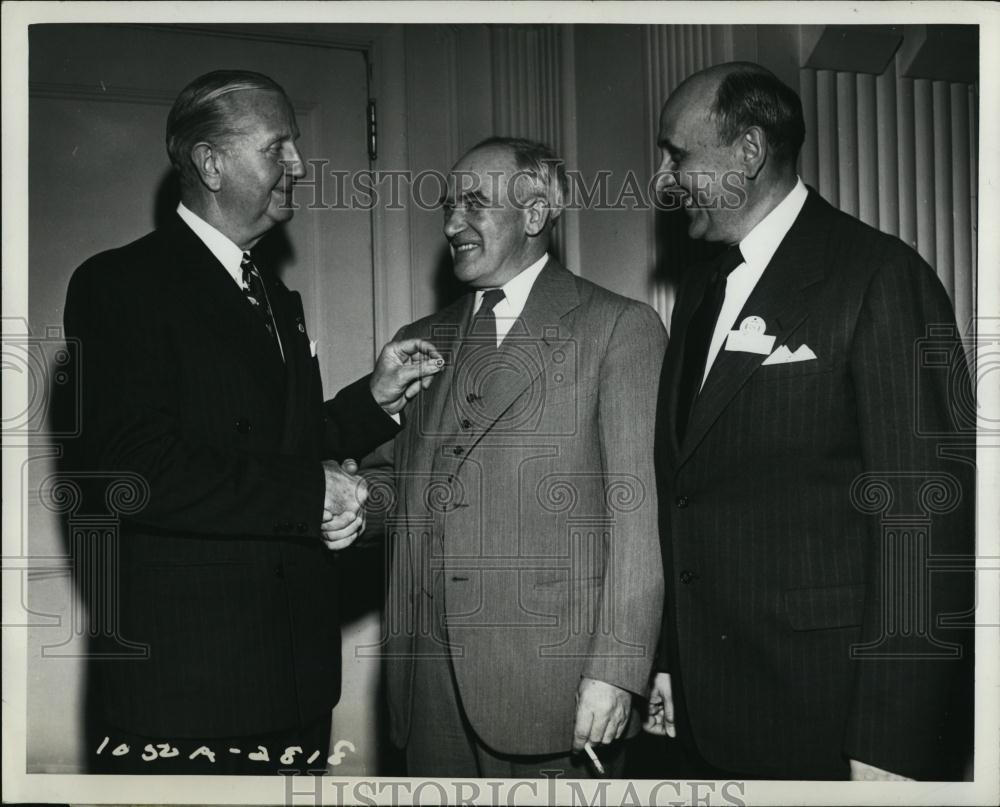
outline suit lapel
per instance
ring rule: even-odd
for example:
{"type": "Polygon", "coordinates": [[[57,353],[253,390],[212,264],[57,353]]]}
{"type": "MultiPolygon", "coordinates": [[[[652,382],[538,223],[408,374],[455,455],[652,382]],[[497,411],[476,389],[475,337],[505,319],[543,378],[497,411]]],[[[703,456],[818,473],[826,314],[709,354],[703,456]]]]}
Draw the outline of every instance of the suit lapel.
{"type": "Polygon", "coordinates": [[[235,345],[267,385],[281,384],[284,371],[280,354],[273,339],[263,327],[242,291],[211,252],[180,218],[176,216],[168,226],[168,242],[172,245],[173,257],[169,269],[179,284],[182,298],[197,316],[198,321],[235,345]]]}
{"type": "Polygon", "coordinates": [[[658,453],[665,452],[672,464],[676,464],[680,447],[677,440],[676,415],[678,406],[679,384],[682,369],[688,326],[707,285],[709,274],[705,266],[699,266],[687,279],[679,294],[671,319],[671,331],[666,355],[661,373],[657,424],[666,424],[661,427],[658,436],[658,453]]]}
{"type": "Polygon", "coordinates": [[[281,445],[283,453],[300,453],[316,448],[304,445],[303,440],[313,433],[309,425],[309,416],[318,400],[312,380],[318,376],[308,346],[308,339],[299,295],[288,290],[268,272],[258,265],[267,286],[272,309],[284,352],[284,371],[285,411],[281,445]]]}
{"type": "MultiPolygon", "coordinates": [[[[737,326],[746,316],[755,315],[765,320],[767,333],[775,335],[774,348],[781,346],[807,316],[809,297],[805,290],[823,279],[826,273],[824,241],[825,233],[822,223],[828,205],[810,188],[808,198],[793,226],[785,236],[736,320],[737,326]]],[[[687,459],[731,401],[767,357],[760,354],[726,351],[723,345],[695,402],[683,443],[679,448],[677,468],[687,459]]],[[[676,413],[676,400],[670,412],[676,413]]]]}
{"type": "MultiPolygon", "coordinates": [[[[417,404],[415,417],[419,419],[412,432],[419,435],[440,435],[453,431],[453,424],[449,425],[444,418],[449,411],[451,395],[456,394],[457,361],[461,344],[471,316],[474,294],[467,294],[432,317],[429,332],[421,334],[437,347],[445,361],[445,366],[428,389],[421,392],[416,399],[417,404]]],[[[412,405],[404,409],[403,418],[409,421],[412,405]]]]}
{"type": "Polygon", "coordinates": [[[485,426],[483,433],[491,429],[510,407],[539,376],[550,363],[553,355],[572,335],[561,321],[565,315],[579,305],[575,279],[551,257],[536,279],[520,317],[515,321],[500,348],[498,360],[508,371],[497,375],[498,381],[487,385],[483,409],[479,421],[485,426]]]}

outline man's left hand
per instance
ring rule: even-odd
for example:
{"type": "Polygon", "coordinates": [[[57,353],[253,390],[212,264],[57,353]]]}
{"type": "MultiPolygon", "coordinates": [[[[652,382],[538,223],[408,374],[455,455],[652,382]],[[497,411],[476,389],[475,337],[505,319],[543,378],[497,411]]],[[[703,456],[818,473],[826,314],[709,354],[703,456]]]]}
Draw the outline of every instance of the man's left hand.
{"type": "Polygon", "coordinates": [[[914,781],[913,779],[889,772],[858,760],[850,759],[850,781],[914,781]]]}
{"type": "Polygon", "coordinates": [[[413,338],[405,340],[389,342],[383,347],[370,380],[370,389],[375,400],[387,414],[394,415],[399,413],[410,399],[422,389],[426,389],[433,380],[433,376],[444,368],[444,360],[433,344],[425,340],[413,338]]]}
{"type": "Polygon", "coordinates": [[[578,688],[576,718],[572,748],[574,752],[582,751],[585,743],[589,741],[592,745],[608,744],[621,737],[627,726],[631,703],[631,693],[608,683],[590,678],[582,678],[578,688]]]}

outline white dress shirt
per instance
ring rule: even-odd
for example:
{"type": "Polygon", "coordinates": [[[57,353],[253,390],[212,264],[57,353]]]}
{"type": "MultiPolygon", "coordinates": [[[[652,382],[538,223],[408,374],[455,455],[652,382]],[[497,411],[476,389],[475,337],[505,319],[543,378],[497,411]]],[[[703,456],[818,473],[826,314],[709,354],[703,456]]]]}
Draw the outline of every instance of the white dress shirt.
{"type": "MultiPolygon", "coordinates": [[[[176,212],[219,261],[241,290],[247,291],[248,287],[243,282],[242,262],[244,251],[221,232],[186,207],[183,203],[179,203],[176,212]]],[[[283,361],[285,356],[284,348],[275,324],[275,336],[283,361]]]]}
{"type": "Polygon", "coordinates": [[[223,266],[240,288],[244,289],[241,265],[243,257],[243,250],[222,233],[186,207],[180,202],[176,212],[195,234],[206,246],[223,266]]]}
{"type": "MultiPolygon", "coordinates": [[[[799,177],[795,186],[780,203],[765,216],[738,244],[745,261],[730,273],[727,280],[724,302],[717,321],[706,362],[702,385],[730,332],[737,325],[736,320],[781,242],[787,234],[800,212],[809,193],[799,177]]],[[[773,323],[765,323],[767,332],[773,332],[773,323]]]]}
{"type": "MultiPolygon", "coordinates": [[[[504,299],[497,303],[493,310],[496,319],[497,347],[499,347],[517,319],[522,313],[533,285],[538,276],[548,260],[547,252],[534,263],[522,271],[501,288],[505,295],[504,299]]],[[[472,314],[475,316],[482,304],[483,295],[485,290],[477,290],[472,314]]]]}

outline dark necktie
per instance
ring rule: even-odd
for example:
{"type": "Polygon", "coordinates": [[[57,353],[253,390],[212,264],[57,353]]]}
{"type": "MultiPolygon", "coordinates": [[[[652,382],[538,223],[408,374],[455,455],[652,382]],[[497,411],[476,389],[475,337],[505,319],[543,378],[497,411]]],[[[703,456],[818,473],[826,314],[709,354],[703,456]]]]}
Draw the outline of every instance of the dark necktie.
{"type": "Polygon", "coordinates": [[[494,310],[495,306],[506,297],[502,289],[488,289],[483,292],[481,304],[473,319],[472,328],[473,335],[481,337],[495,348],[497,345],[497,337],[496,318],[494,310]]]}
{"type": "Polygon", "coordinates": [[[738,245],[733,245],[720,255],[710,267],[710,277],[700,304],[692,316],[686,333],[682,370],[679,384],[678,405],[676,423],[677,438],[679,443],[683,441],[690,414],[701,387],[708,355],[717,320],[724,301],[728,275],[744,261],[738,245]]]}
{"type": "Polygon", "coordinates": [[[251,257],[249,252],[244,252],[241,267],[245,295],[260,319],[281,350],[280,340],[277,334],[276,326],[261,276],[251,257]]]}

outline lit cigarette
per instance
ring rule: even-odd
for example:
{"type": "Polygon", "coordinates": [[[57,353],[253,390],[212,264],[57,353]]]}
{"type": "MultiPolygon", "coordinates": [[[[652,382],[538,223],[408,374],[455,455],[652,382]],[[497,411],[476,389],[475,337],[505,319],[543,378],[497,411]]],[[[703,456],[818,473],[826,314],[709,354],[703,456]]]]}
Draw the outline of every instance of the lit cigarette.
{"type": "Polygon", "coordinates": [[[597,773],[601,775],[606,775],[606,772],[600,760],[594,751],[589,741],[587,741],[584,746],[584,750],[592,762],[597,773]]]}

